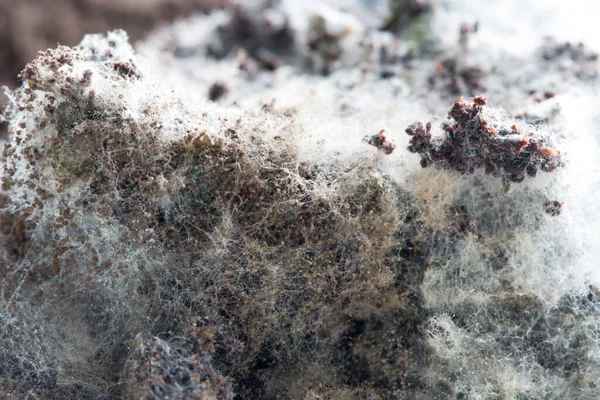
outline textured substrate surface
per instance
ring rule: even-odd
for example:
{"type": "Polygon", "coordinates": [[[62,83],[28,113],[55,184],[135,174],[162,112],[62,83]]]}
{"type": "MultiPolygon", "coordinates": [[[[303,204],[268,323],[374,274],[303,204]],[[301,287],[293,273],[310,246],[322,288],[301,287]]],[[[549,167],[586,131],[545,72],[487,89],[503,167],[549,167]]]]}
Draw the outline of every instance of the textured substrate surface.
{"type": "Polygon", "coordinates": [[[531,34],[526,20],[501,42],[495,38],[505,29],[497,15],[510,15],[510,1],[491,2],[489,8],[466,10],[456,1],[333,1],[324,2],[244,2],[206,16],[197,16],[157,31],[133,50],[124,31],[86,36],[79,45],[43,51],[21,71],[22,87],[7,93],[11,141],[3,149],[0,211],[0,398],[46,399],[597,399],[600,395],[600,292],[597,272],[600,180],[597,102],[597,55],[585,45],[531,34]],[[524,37],[533,49],[517,45],[524,37]]]}

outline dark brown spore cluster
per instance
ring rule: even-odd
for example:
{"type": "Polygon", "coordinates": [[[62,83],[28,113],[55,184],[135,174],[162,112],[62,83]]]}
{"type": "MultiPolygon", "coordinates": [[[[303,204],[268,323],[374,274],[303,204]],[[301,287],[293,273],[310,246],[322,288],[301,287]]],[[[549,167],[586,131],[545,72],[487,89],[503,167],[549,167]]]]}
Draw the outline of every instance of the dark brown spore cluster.
{"type": "Polygon", "coordinates": [[[542,55],[544,59],[550,61],[562,57],[566,57],[571,59],[574,61],[598,61],[598,54],[590,50],[582,43],[577,43],[575,44],[570,42],[556,43],[554,40],[548,39],[542,49],[542,55]]]}
{"type": "Polygon", "coordinates": [[[548,201],[544,203],[544,211],[548,214],[553,217],[560,215],[562,211],[562,209],[564,202],[560,202],[560,201],[555,200],[553,201],[548,201]]]}
{"type": "Polygon", "coordinates": [[[435,72],[429,76],[428,80],[429,86],[433,89],[440,90],[442,94],[446,93],[450,96],[467,95],[473,95],[476,93],[480,93],[485,90],[485,79],[488,73],[485,69],[480,66],[469,61],[469,42],[472,36],[478,32],[479,28],[478,22],[471,24],[463,23],[460,28],[459,45],[459,50],[457,54],[442,57],[435,66],[435,72]]]}
{"type": "Polygon", "coordinates": [[[370,137],[366,137],[362,140],[371,145],[382,151],[386,154],[391,154],[395,150],[396,146],[393,142],[389,141],[385,134],[385,130],[380,130],[379,133],[370,137]]]}
{"type": "Polygon", "coordinates": [[[309,51],[309,56],[306,61],[308,69],[313,72],[323,75],[330,75],[335,69],[335,63],[340,60],[344,52],[342,40],[346,32],[333,34],[327,31],[327,22],[317,17],[311,21],[309,31],[306,40],[306,45],[309,51]]]}
{"type": "Polygon", "coordinates": [[[553,149],[548,137],[537,134],[520,132],[515,125],[508,128],[499,125],[485,114],[486,99],[479,95],[466,102],[461,98],[457,99],[449,110],[448,117],[455,122],[442,124],[444,136],[432,136],[430,123],[415,122],[406,129],[406,133],[412,137],[408,148],[409,152],[421,154],[421,167],[435,166],[471,174],[480,168],[485,168],[486,174],[503,177],[513,182],[522,182],[526,176],[535,177],[540,169],[545,172],[551,172],[564,165],[564,161],[560,151],[553,149]]]}
{"type": "Polygon", "coordinates": [[[583,43],[559,42],[552,38],[547,38],[541,48],[540,52],[543,62],[549,66],[556,68],[561,72],[566,73],[567,77],[573,77],[583,80],[594,80],[599,76],[598,65],[599,56],[597,52],[593,51],[583,43]]]}
{"type": "Polygon", "coordinates": [[[296,49],[296,36],[289,23],[289,18],[278,6],[277,1],[267,0],[260,0],[253,3],[232,3],[227,7],[231,18],[228,22],[217,29],[218,39],[208,47],[208,55],[220,59],[224,58],[239,50],[246,57],[239,57],[242,61],[240,68],[248,70],[250,74],[257,73],[261,70],[273,71],[279,67],[283,61],[295,55],[296,49]]]}

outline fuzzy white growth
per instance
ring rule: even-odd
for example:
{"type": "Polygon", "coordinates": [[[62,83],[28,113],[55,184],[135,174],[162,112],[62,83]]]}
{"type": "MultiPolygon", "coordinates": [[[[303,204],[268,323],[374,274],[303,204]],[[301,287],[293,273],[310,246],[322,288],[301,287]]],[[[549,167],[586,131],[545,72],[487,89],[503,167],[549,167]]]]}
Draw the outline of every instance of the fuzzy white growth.
{"type": "MultiPolygon", "coordinates": [[[[17,228],[2,229],[8,240],[0,266],[3,270],[1,321],[25,327],[16,317],[33,307],[48,331],[65,315],[70,315],[66,345],[54,334],[38,340],[24,331],[16,336],[18,351],[12,353],[0,344],[0,356],[16,364],[26,359],[40,376],[48,369],[107,393],[105,382],[127,380],[134,395],[178,396],[190,389],[184,381],[151,386],[166,369],[179,371],[196,362],[214,380],[216,389],[230,395],[228,375],[241,396],[301,398],[378,398],[394,393],[418,398],[507,399],[598,398],[600,364],[598,243],[600,172],[597,99],[593,57],[557,52],[572,64],[523,57],[492,40],[503,31],[491,24],[474,46],[477,60],[451,45],[446,55],[461,67],[446,77],[452,80],[478,62],[486,69],[490,106],[482,110],[482,118],[538,140],[548,137],[568,162],[561,168],[515,183],[479,170],[458,172],[440,163],[421,168],[418,156],[405,151],[410,139],[403,131],[416,119],[440,124],[453,95],[448,89],[429,90],[428,75],[441,67],[430,58],[413,56],[393,34],[370,29],[377,14],[356,17],[331,2],[321,9],[313,2],[244,6],[183,21],[157,33],[134,51],[123,32],[86,36],[80,46],[45,52],[23,71],[25,86],[11,95],[10,119],[13,136],[4,156],[6,203],[2,221],[23,223],[28,251],[10,253],[17,228]],[[255,42],[239,44],[239,21],[249,24],[255,42]],[[225,82],[228,94],[209,100],[214,82],[225,82]],[[561,92],[533,100],[528,86],[561,92]],[[155,350],[169,367],[162,370],[147,362],[155,350]],[[72,367],[95,359],[89,378],[72,367]],[[30,353],[21,342],[33,342],[30,353]]],[[[438,7],[433,22],[439,44],[458,31],[441,21],[455,15],[438,7]]],[[[49,378],[47,387],[62,387],[64,380],[49,378]]],[[[476,149],[488,156],[492,147],[476,149]]],[[[354,1],[348,9],[361,9],[354,1]]]]}

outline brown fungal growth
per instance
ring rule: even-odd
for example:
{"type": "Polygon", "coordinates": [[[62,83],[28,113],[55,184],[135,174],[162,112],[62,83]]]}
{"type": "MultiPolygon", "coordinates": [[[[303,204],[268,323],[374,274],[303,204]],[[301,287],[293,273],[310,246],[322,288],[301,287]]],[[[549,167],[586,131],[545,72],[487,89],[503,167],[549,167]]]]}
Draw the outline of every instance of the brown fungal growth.
{"type": "Polygon", "coordinates": [[[551,99],[555,97],[556,96],[556,92],[552,91],[544,91],[541,96],[542,97],[538,96],[534,97],[534,102],[539,103],[540,103],[543,101],[551,99]]]}
{"type": "Polygon", "coordinates": [[[442,124],[445,135],[433,137],[431,133],[431,123],[415,122],[406,129],[406,133],[412,137],[408,148],[409,152],[421,154],[421,166],[426,167],[432,165],[465,173],[473,173],[476,169],[485,168],[486,174],[504,177],[513,182],[522,182],[526,176],[535,177],[539,169],[545,172],[551,172],[564,165],[563,154],[551,147],[550,139],[546,136],[519,131],[515,125],[508,127],[500,126],[483,112],[487,101],[483,96],[476,96],[466,102],[461,98],[457,99],[449,109],[448,117],[455,122],[442,124]]]}
{"type": "Polygon", "coordinates": [[[295,52],[296,33],[291,28],[288,16],[274,2],[266,1],[260,1],[253,5],[242,2],[232,2],[228,6],[228,10],[231,16],[231,20],[217,28],[219,40],[209,46],[207,55],[220,59],[227,57],[234,51],[241,50],[245,53],[250,61],[260,70],[272,71],[278,68],[282,60],[293,56],[295,52]]]}
{"type": "Polygon", "coordinates": [[[554,39],[548,38],[542,48],[542,55],[543,59],[548,61],[563,57],[571,58],[574,61],[594,61],[598,60],[599,55],[595,52],[586,47],[583,43],[578,43],[574,44],[570,42],[557,43],[554,39]]]}
{"type": "MultiPolygon", "coordinates": [[[[25,271],[3,276],[2,296],[24,299],[34,296],[39,304],[67,304],[56,319],[79,325],[73,331],[105,352],[95,357],[93,350],[79,352],[76,357],[93,359],[94,372],[66,361],[56,368],[71,379],[103,381],[107,390],[129,391],[134,398],[228,398],[232,389],[243,398],[305,398],[306,387],[298,387],[297,394],[275,382],[294,381],[308,373],[301,368],[307,356],[330,368],[331,379],[359,368],[363,356],[373,359],[369,375],[394,377],[398,368],[410,367],[402,361],[411,349],[388,350],[389,358],[399,360],[394,369],[371,356],[383,350],[382,332],[376,314],[380,296],[396,299],[394,305],[404,304],[407,286],[395,286],[396,264],[392,244],[405,234],[397,232],[400,214],[394,186],[389,178],[377,175],[359,159],[346,161],[342,170],[326,170],[286,150],[291,132],[298,128],[294,113],[271,104],[261,110],[246,110],[238,121],[197,114],[173,117],[179,134],[167,141],[160,110],[173,104],[166,100],[144,105],[135,119],[124,94],[129,87],[142,88],[146,76],[128,77],[130,61],[123,33],[114,33],[91,44],[94,51],[63,47],[42,53],[23,71],[24,86],[15,92],[13,131],[15,138],[2,157],[6,195],[0,203],[0,221],[5,221],[1,235],[10,258],[19,261],[28,253],[41,256],[27,262],[25,271]],[[379,349],[367,346],[356,352],[342,343],[355,318],[371,317],[376,322],[367,332],[379,349]],[[196,315],[212,322],[195,330],[196,340],[187,330],[196,315]],[[94,88],[98,82],[113,87],[109,95],[94,88]],[[276,129],[264,129],[264,120],[276,123],[276,129]],[[333,181],[336,185],[335,192],[321,190],[333,181]],[[344,364],[325,361],[336,354],[344,364]],[[20,197],[20,188],[27,188],[28,197],[20,197]]],[[[388,154],[395,148],[382,131],[367,141],[388,154]]],[[[401,390],[403,382],[391,380],[385,390],[401,390]]],[[[319,377],[309,384],[316,388],[327,379],[319,377]]],[[[415,325],[410,334],[420,336],[420,325],[415,325]]],[[[369,388],[371,381],[359,379],[360,385],[369,388]]],[[[0,272],[10,271],[8,263],[0,266],[0,272]]]]}
{"type": "Polygon", "coordinates": [[[347,35],[351,33],[351,29],[345,29],[339,32],[330,32],[326,24],[330,23],[325,16],[319,15],[315,15],[310,22],[309,32],[306,39],[306,45],[310,53],[307,63],[311,71],[324,75],[328,75],[334,71],[333,65],[340,60],[343,56],[344,51],[342,41],[347,35]]]}
{"type": "Polygon", "coordinates": [[[117,61],[113,62],[113,68],[116,72],[124,77],[131,78],[135,77],[139,77],[138,73],[136,72],[136,68],[133,62],[130,60],[128,61],[117,61]]]}
{"type": "Polygon", "coordinates": [[[386,154],[391,154],[395,150],[396,146],[393,142],[390,142],[387,138],[385,134],[385,130],[381,129],[379,133],[370,137],[366,137],[362,140],[382,151],[386,154]]]}
{"type": "Polygon", "coordinates": [[[555,201],[548,201],[544,203],[544,211],[548,214],[553,217],[558,216],[560,215],[562,211],[562,207],[564,203],[559,201],[553,200],[555,201]]]}
{"type": "MultiPolygon", "coordinates": [[[[579,254],[571,217],[549,218],[561,212],[560,190],[572,168],[502,194],[510,182],[562,166],[562,156],[542,133],[531,133],[487,110],[483,96],[454,102],[439,138],[432,133],[432,123],[417,122],[409,127],[411,152],[419,153],[423,168],[392,156],[396,145],[381,127],[393,115],[424,115],[452,102],[446,89],[424,95],[420,70],[411,78],[396,37],[384,31],[381,44],[368,42],[374,33],[340,14],[315,14],[317,23],[297,38],[316,39],[314,52],[335,75],[287,82],[311,71],[303,65],[274,75],[261,72],[287,60],[277,51],[270,67],[269,38],[288,22],[275,12],[277,2],[264,2],[270,13],[256,12],[213,21],[215,30],[205,45],[183,40],[167,45],[196,51],[202,76],[193,73],[197,64],[182,60],[183,76],[162,79],[126,45],[123,34],[88,37],[81,46],[44,52],[23,71],[24,86],[12,93],[8,114],[13,134],[2,159],[3,191],[0,195],[0,364],[0,398],[107,399],[315,399],[543,398],[547,393],[593,397],[576,384],[598,375],[600,361],[585,358],[598,347],[594,334],[598,316],[597,291],[556,304],[553,300],[568,290],[553,284],[574,276],[567,267],[579,254]],[[229,36],[221,63],[201,59],[214,39],[229,36]],[[381,60],[397,74],[390,82],[382,82],[381,60]],[[536,377],[514,384],[521,371],[534,371],[536,377]],[[356,49],[369,51],[365,64],[354,59],[356,49]],[[221,82],[232,91],[221,104],[209,103],[223,97],[221,82]],[[175,90],[202,95],[190,102],[175,90]],[[358,135],[347,126],[367,126],[358,135]],[[263,17],[272,17],[266,30],[261,29],[263,17]],[[558,382],[537,390],[540,382],[558,382]],[[482,168],[501,179],[484,176],[482,168]],[[248,30],[254,44],[244,42],[248,30]]],[[[431,54],[414,54],[414,68],[431,67],[431,54]]],[[[528,82],[531,88],[555,89],[568,95],[559,84],[528,82]]],[[[460,38],[465,43],[475,28],[466,25],[460,38]]],[[[581,281],[573,279],[580,296],[581,281]]],[[[175,65],[169,56],[164,67],[175,65]]]]}
{"type": "Polygon", "coordinates": [[[567,77],[573,77],[583,80],[592,80],[598,78],[598,62],[599,56],[597,52],[593,51],[583,43],[559,42],[553,38],[547,38],[540,50],[540,54],[544,64],[551,66],[555,66],[567,77]]]}
{"type": "Polygon", "coordinates": [[[483,68],[469,61],[469,42],[471,38],[479,29],[479,25],[477,22],[473,24],[461,24],[459,40],[459,49],[457,53],[453,55],[444,57],[439,61],[435,67],[435,71],[428,79],[430,87],[447,91],[449,95],[454,96],[466,94],[473,95],[478,92],[485,90],[484,78],[489,74],[483,68]]]}

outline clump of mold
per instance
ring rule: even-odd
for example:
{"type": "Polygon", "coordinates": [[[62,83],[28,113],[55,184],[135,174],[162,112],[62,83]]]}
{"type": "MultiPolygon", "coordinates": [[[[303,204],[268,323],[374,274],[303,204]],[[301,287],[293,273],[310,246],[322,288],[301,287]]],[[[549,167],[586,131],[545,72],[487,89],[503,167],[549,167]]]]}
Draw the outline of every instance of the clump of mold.
{"type": "Polygon", "coordinates": [[[208,48],[208,55],[218,58],[224,58],[233,52],[240,51],[244,52],[245,64],[245,68],[250,68],[250,64],[260,69],[275,70],[281,63],[281,59],[287,60],[296,54],[298,45],[295,41],[295,35],[290,25],[288,16],[276,2],[260,0],[254,4],[245,4],[241,2],[233,2],[229,5],[228,19],[218,26],[215,36],[208,48]]]}
{"type": "Polygon", "coordinates": [[[412,136],[408,150],[421,155],[421,166],[426,167],[432,165],[465,173],[474,173],[476,169],[485,168],[485,173],[503,177],[514,182],[522,182],[526,176],[535,177],[540,169],[545,172],[551,172],[564,165],[563,157],[560,152],[552,148],[549,137],[533,133],[520,132],[514,124],[509,128],[501,126],[486,114],[484,108],[487,102],[484,97],[478,96],[467,102],[460,98],[449,108],[448,118],[454,119],[454,123],[444,123],[443,128],[445,133],[444,137],[434,137],[431,133],[432,123],[424,124],[418,121],[406,128],[406,133],[412,136]]]}
{"type": "MultiPolygon", "coordinates": [[[[402,36],[366,28],[364,21],[332,3],[296,15],[286,14],[293,3],[266,2],[248,10],[242,5],[195,19],[203,37],[195,52],[185,53],[170,28],[147,42],[146,57],[137,56],[123,32],[86,36],[80,46],[44,51],[22,71],[23,87],[8,93],[11,140],[3,151],[0,203],[0,321],[5,327],[0,345],[0,391],[7,397],[130,399],[136,398],[335,399],[556,399],[598,395],[598,295],[591,266],[594,253],[594,176],[580,173],[594,169],[594,140],[586,141],[587,157],[566,158],[583,150],[567,137],[575,118],[559,94],[539,103],[556,101],[566,107],[534,129],[487,105],[483,97],[454,101],[442,136],[433,135],[430,124],[414,123],[403,136],[407,120],[434,120],[449,103],[446,90],[429,92],[428,73],[438,62],[430,53],[403,57],[402,36]],[[279,35],[297,45],[289,57],[279,46],[279,35]],[[223,40],[223,54],[210,53],[214,40],[223,40]]],[[[487,76],[492,93],[498,94],[499,81],[515,79],[507,68],[502,77],[487,76]]],[[[546,87],[561,87],[552,73],[546,87]]]]}
{"type": "Polygon", "coordinates": [[[448,92],[449,96],[468,95],[473,96],[485,91],[485,78],[488,73],[483,67],[473,62],[472,57],[473,52],[469,44],[473,35],[477,33],[480,25],[476,22],[472,24],[463,23],[460,28],[459,33],[458,48],[453,55],[442,57],[435,66],[435,72],[429,76],[428,81],[430,87],[444,92],[448,92]]]}
{"type": "Polygon", "coordinates": [[[82,368],[78,378],[91,385],[90,376],[107,381],[132,373],[137,383],[128,396],[212,396],[199,377],[214,370],[233,378],[235,391],[250,397],[268,395],[270,379],[290,379],[298,363],[308,354],[326,360],[341,340],[346,325],[355,323],[347,314],[359,304],[376,302],[377,293],[394,292],[394,266],[385,250],[391,246],[399,221],[399,207],[392,182],[357,159],[344,161],[341,170],[297,158],[292,132],[299,128],[291,115],[273,110],[265,112],[246,111],[233,119],[191,113],[174,100],[157,98],[134,57],[122,31],[104,37],[88,36],[78,48],[60,47],[42,54],[23,71],[24,86],[13,94],[13,143],[4,150],[4,188],[9,198],[3,208],[14,216],[23,214],[29,251],[14,262],[25,266],[3,281],[5,294],[19,300],[37,296],[38,308],[63,303],[90,346],[78,356],[97,358],[94,367],[82,368]],[[152,339],[131,350],[129,343],[142,332],[186,338],[189,321],[197,316],[207,319],[214,328],[214,357],[181,349],[181,359],[171,358],[170,344],[152,339]],[[163,369],[145,368],[144,362],[155,347],[166,364],[163,369]],[[149,382],[170,371],[181,377],[156,388],[149,382]],[[184,367],[201,359],[207,364],[198,372],[184,367]],[[138,93],[137,97],[126,96],[129,90],[138,93]]]}

